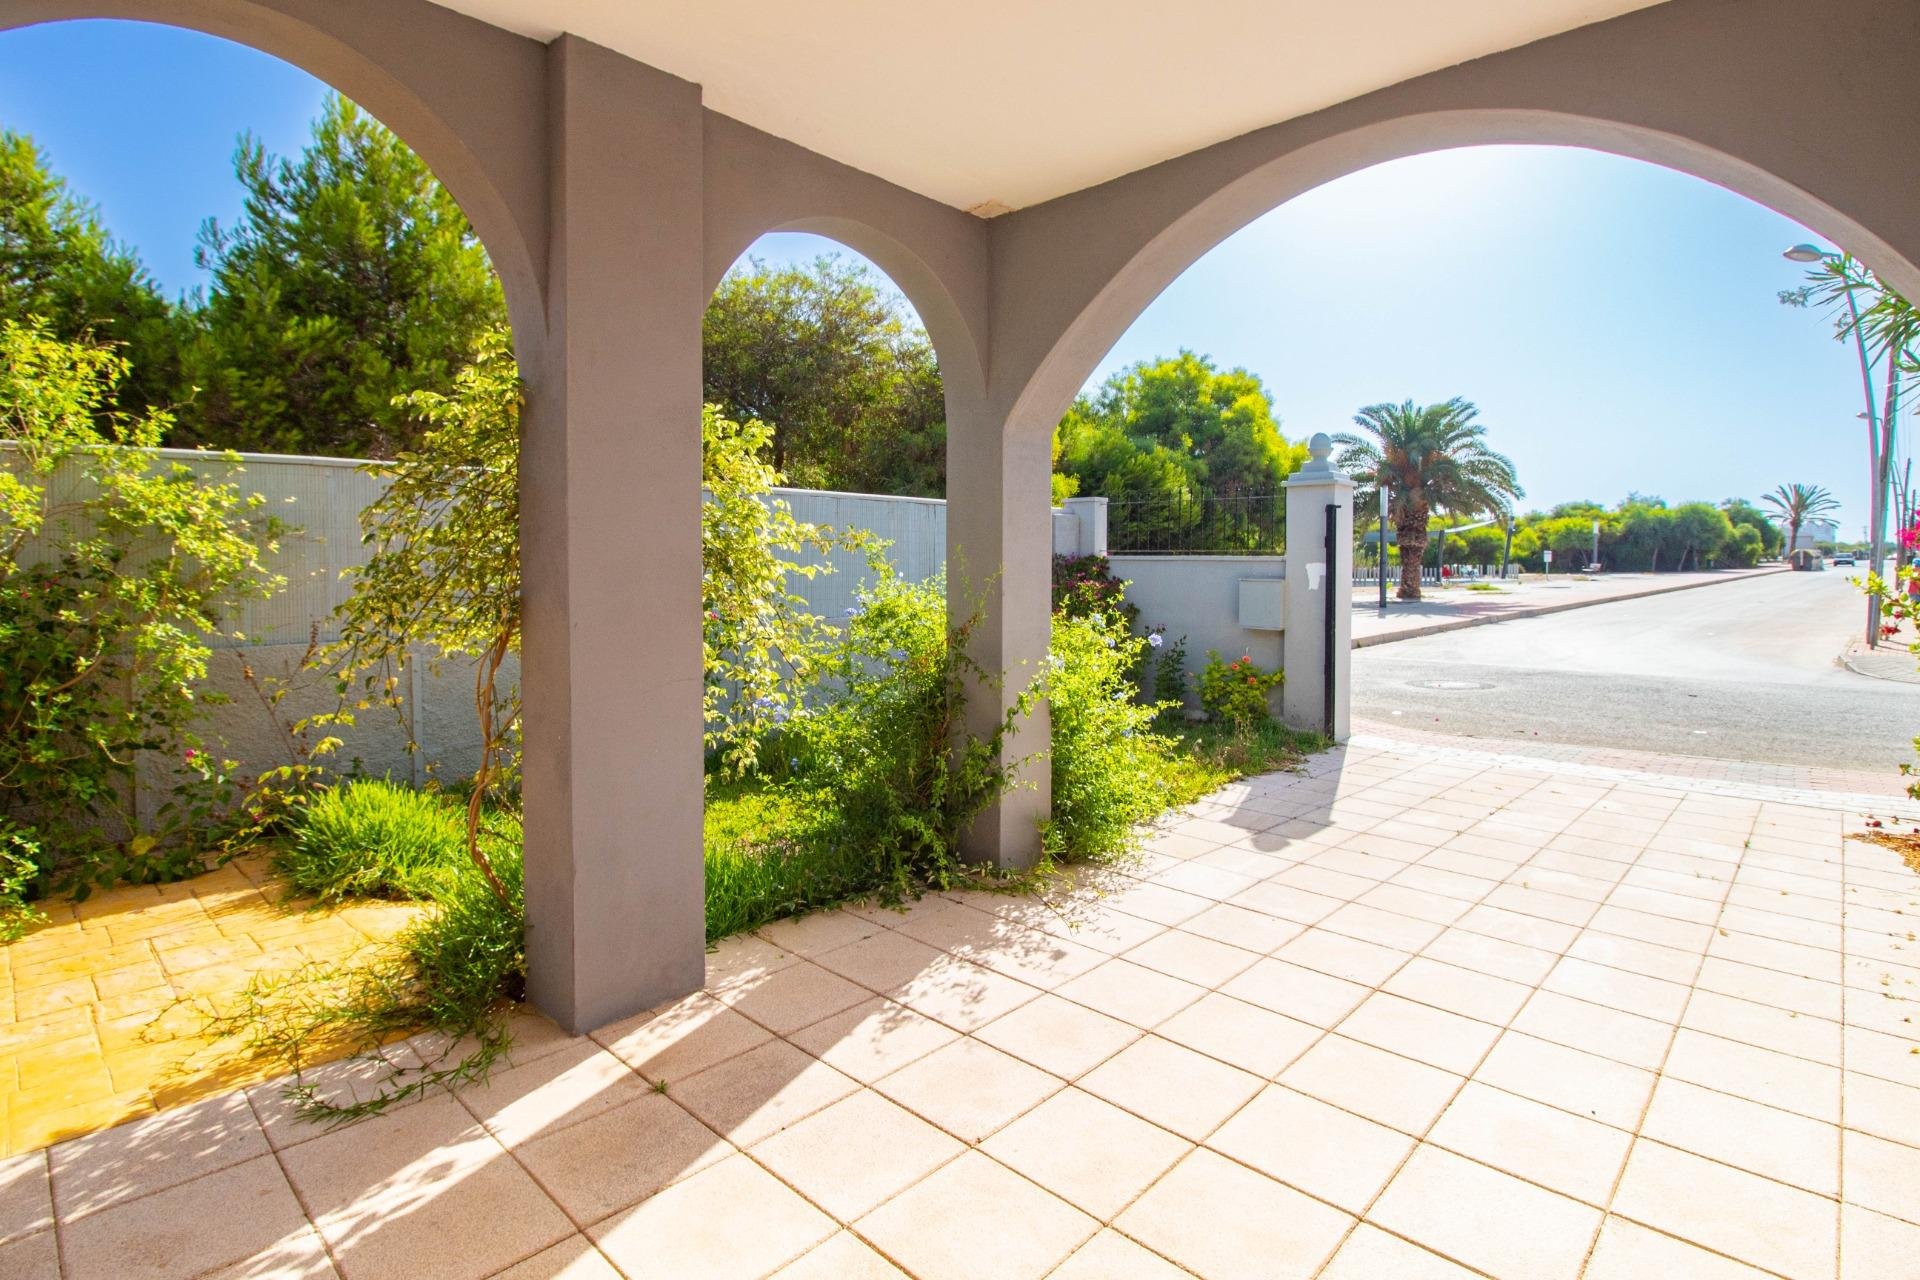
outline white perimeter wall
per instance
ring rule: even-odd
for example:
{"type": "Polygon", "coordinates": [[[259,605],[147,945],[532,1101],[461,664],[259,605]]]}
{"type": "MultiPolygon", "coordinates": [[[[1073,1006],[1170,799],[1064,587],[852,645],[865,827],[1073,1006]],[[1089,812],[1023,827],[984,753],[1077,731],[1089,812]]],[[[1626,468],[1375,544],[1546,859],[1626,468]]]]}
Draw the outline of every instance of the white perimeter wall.
{"type": "Polygon", "coordinates": [[[1282,666],[1282,630],[1243,626],[1240,619],[1242,581],[1284,581],[1285,559],[1279,556],[1229,556],[1145,555],[1110,557],[1113,573],[1127,582],[1127,597],[1140,609],[1140,627],[1165,626],[1168,640],[1186,639],[1188,672],[1195,674],[1205,665],[1208,649],[1217,650],[1227,662],[1246,654],[1263,668],[1272,669],[1282,666]]]}

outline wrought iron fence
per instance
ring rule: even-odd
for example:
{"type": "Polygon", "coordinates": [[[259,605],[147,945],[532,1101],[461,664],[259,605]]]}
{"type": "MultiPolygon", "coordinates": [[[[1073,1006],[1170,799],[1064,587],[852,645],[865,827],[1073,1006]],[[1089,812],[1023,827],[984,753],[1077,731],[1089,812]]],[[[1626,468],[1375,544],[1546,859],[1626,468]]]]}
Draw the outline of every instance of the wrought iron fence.
{"type": "Polygon", "coordinates": [[[1170,499],[1108,502],[1108,541],[1111,554],[1209,554],[1278,555],[1284,551],[1284,496],[1278,493],[1254,495],[1193,495],[1170,499]]]}

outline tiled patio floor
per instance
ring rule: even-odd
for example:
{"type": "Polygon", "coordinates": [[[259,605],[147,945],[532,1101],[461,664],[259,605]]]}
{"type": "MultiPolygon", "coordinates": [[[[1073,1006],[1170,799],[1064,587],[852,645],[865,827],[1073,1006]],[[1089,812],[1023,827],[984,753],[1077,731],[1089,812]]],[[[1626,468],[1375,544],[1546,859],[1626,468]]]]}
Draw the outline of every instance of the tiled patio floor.
{"type": "MultiPolygon", "coordinates": [[[[325,1134],[290,1120],[272,1085],[223,1096],[0,1164],[0,1276],[188,1276],[817,1278],[963,1280],[1318,1277],[1339,1280],[1908,1276],[1920,1269],[1920,945],[1912,940],[1920,883],[1888,850],[1848,840],[1842,808],[1714,792],[1688,780],[1491,756],[1459,747],[1372,740],[1291,774],[1238,785],[1157,835],[1145,863],[1042,901],[975,894],[930,898],[907,912],[845,911],[782,924],[712,955],[707,992],[576,1041],[528,1018],[509,1067],[485,1086],[325,1134]]],[[[339,1063],[319,1074],[344,1089],[353,1075],[339,1063]]]]}
{"type": "Polygon", "coordinates": [[[289,901],[258,858],[247,858],[186,882],[116,888],[77,905],[61,902],[42,904],[49,919],[0,951],[0,1154],[16,1154],[259,1080],[285,1068],[249,1059],[237,1041],[211,1042],[202,1035],[206,1010],[240,991],[259,970],[291,970],[309,961],[338,959],[391,934],[416,913],[405,904],[361,903],[317,912],[289,901]]]}

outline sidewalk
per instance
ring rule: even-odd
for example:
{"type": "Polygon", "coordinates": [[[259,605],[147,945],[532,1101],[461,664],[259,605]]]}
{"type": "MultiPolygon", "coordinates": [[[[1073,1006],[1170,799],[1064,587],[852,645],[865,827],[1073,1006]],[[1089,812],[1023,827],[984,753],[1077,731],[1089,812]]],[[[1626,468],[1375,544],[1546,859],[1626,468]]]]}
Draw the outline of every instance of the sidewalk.
{"type": "Polygon", "coordinates": [[[1464,583],[1439,587],[1429,584],[1424,588],[1427,598],[1417,603],[1393,600],[1394,581],[1388,582],[1389,605],[1384,618],[1377,612],[1378,588],[1372,585],[1353,588],[1353,645],[1360,648],[1502,621],[1788,572],[1783,566],[1771,565],[1755,569],[1673,574],[1606,574],[1593,577],[1529,574],[1517,581],[1487,583],[1495,590],[1475,590],[1464,583]]]}

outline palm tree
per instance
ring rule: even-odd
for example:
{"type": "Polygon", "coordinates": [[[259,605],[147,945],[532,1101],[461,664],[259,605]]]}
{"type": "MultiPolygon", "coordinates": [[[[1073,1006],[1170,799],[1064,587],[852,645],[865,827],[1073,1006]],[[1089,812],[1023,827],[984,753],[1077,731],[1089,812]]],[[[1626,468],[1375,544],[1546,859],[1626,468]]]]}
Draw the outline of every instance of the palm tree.
{"type": "Polygon", "coordinates": [[[1812,518],[1839,509],[1839,502],[1821,486],[1795,483],[1790,485],[1783,484],[1760,499],[1761,504],[1768,506],[1789,525],[1786,549],[1789,560],[1798,548],[1800,529],[1812,518]]]}
{"type": "Polygon", "coordinates": [[[1372,437],[1343,432],[1332,437],[1342,448],[1336,464],[1357,480],[1356,510],[1378,510],[1378,486],[1383,477],[1389,488],[1390,516],[1396,530],[1401,558],[1400,600],[1420,600],[1420,567],[1427,543],[1429,523],[1437,509],[1461,515],[1506,513],[1523,493],[1510,458],[1487,448],[1474,405],[1457,397],[1441,404],[1417,407],[1410,400],[1400,405],[1378,404],[1362,408],[1353,421],[1372,437]]]}

